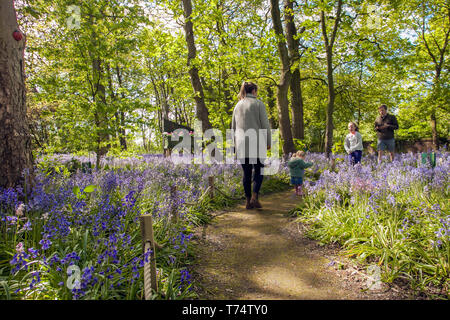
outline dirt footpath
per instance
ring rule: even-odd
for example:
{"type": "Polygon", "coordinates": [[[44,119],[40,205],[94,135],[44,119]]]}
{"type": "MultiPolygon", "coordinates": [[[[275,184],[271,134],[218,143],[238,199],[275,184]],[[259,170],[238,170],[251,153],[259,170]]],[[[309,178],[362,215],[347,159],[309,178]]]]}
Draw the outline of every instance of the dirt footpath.
{"type": "Polygon", "coordinates": [[[338,250],[332,248],[319,246],[316,242],[305,237],[301,226],[285,214],[301,200],[293,195],[293,191],[285,191],[260,198],[263,209],[246,210],[243,204],[239,205],[227,212],[219,213],[210,224],[197,229],[195,236],[197,250],[196,255],[196,263],[193,269],[195,288],[201,299],[374,299],[398,299],[403,297],[385,285],[368,288],[368,276],[354,265],[338,255],[338,250]]]}

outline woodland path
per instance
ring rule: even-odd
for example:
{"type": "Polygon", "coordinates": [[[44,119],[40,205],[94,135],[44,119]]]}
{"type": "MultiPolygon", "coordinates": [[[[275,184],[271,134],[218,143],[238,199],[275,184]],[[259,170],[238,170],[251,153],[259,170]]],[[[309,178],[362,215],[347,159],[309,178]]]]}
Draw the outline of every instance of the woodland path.
{"type": "Polygon", "coordinates": [[[357,267],[337,254],[338,250],[329,246],[321,246],[315,241],[309,239],[303,234],[302,226],[286,214],[301,200],[294,196],[293,190],[266,195],[260,199],[263,209],[246,210],[243,203],[225,212],[217,214],[210,224],[197,229],[195,236],[196,246],[196,259],[193,271],[197,291],[202,299],[365,299],[399,299],[398,294],[385,286],[377,290],[367,290],[368,276],[357,267]]]}

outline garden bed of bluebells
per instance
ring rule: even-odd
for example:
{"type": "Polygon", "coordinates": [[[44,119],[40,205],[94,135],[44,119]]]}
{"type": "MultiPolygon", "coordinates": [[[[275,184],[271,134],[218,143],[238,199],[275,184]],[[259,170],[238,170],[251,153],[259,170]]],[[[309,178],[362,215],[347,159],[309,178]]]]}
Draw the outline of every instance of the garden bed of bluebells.
{"type": "MultiPolygon", "coordinates": [[[[29,186],[0,190],[0,235],[2,239],[0,246],[0,299],[143,299],[143,265],[149,258],[149,252],[144,254],[142,249],[139,216],[143,214],[153,214],[155,239],[162,248],[156,250],[159,289],[153,299],[187,299],[197,297],[192,291],[189,271],[192,261],[191,228],[208,221],[212,210],[233,204],[244,193],[241,184],[241,169],[239,165],[177,165],[158,155],[148,155],[127,159],[107,158],[101,161],[102,169],[97,171],[88,166],[89,158],[66,155],[39,158],[36,170],[34,187],[28,192],[29,186]],[[203,195],[208,186],[208,176],[214,176],[216,186],[229,196],[217,193],[213,200],[203,195]],[[181,218],[176,223],[172,222],[169,215],[174,205],[181,218]],[[176,195],[171,197],[170,190],[172,185],[176,185],[176,195]]],[[[287,174],[285,170],[265,183],[265,192],[286,188],[287,174]]]]}
{"type": "MultiPolygon", "coordinates": [[[[142,251],[139,220],[140,214],[153,214],[155,239],[163,248],[156,251],[159,288],[153,299],[195,299],[189,272],[192,260],[192,228],[210,220],[209,212],[236,202],[232,199],[243,195],[241,183],[242,175],[240,165],[176,165],[159,155],[148,155],[132,158],[104,158],[101,163],[102,169],[97,171],[91,168],[89,158],[61,155],[38,158],[35,185],[29,193],[30,186],[0,190],[0,299],[143,299],[143,266],[150,254],[142,251]],[[214,176],[216,186],[229,196],[216,192],[214,200],[202,196],[208,187],[208,176],[214,176]],[[175,225],[171,220],[169,214],[174,205],[181,218],[175,225]],[[170,196],[171,185],[177,186],[175,197],[170,196]]],[[[450,169],[450,152],[437,152],[437,163],[435,168],[421,162],[415,154],[399,154],[393,163],[384,161],[379,165],[374,157],[364,156],[361,164],[350,166],[343,155],[336,155],[336,165],[333,169],[323,153],[307,153],[306,159],[315,165],[306,171],[305,188],[307,195],[291,213],[308,226],[308,235],[324,243],[339,243],[345,254],[355,258],[363,265],[378,265],[381,269],[383,282],[400,282],[432,296],[448,298],[450,254],[449,177],[450,169]]],[[[289,180],[288,170],[284,161],[278,174],[265,178],[262,193],[285,189],[289,180]]]]}
{"type": "Polygon", "coordinates": [[[308,154],[306,160],[314,162],[316,166],[311,172],[322,172],[316,181],[306,179],[305,186],[308,194],[303,202],[291,213],[298,215],[298,220],[307,225],[309,236],[323,243],[337,243],[342,246],[344,253],[355,258],[363,265],[378,265],[381,270],[381,280],[388,283],[393,282],[414,289],[415,293],[432,297],[449,298],[450,273],[450,214],[449,201],[450,152],[437,152],[437,160],[434,168],[428,163],[423,164],[415,154],[397,154],[394,162],[384,161],[379,165],[374,157],[363,157],[362,163],[354,166],[349,165],[342,156],[337,158],[334,170],[330,168],[323,154],[308,154]]]}

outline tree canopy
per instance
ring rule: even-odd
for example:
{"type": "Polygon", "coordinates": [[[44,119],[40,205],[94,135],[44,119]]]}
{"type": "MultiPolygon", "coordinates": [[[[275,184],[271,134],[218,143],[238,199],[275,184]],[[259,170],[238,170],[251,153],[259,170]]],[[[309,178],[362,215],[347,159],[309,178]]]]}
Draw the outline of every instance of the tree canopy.
{"type": "Polygon", "coordinates": [[[229,0],[140,1],[136,0],[59,0],[55,1],[23,0],[16,3],[20,28],[27,36],[25,59],[28,113],[35,151],[41,152],[95,152],[100,155],[130,151],[156,152],[162,149],[162,119],[166,118],[191,127],[195,119],[206,116],[211,126],[223,130],[230,128],[231,116],[241,83],[250,80],[259,84],[258,96],[266,105],[272,127],[281,129],[285,152],[292,151],[292,143],[320,151],[342,142],[349,120],[357,123],[365,141],[375,141],[374,122],[379,104],[387,104],[390,112],[397,115],[400,125],[397,135],[402,139],[449,137],[449,60],[450,6],[446,0],[419,1],[325,0],[298,2],[289,1],[229,0]],[[291,77],[297,79],[289,85],[291,77]],[[190,4],[191,12],[185,10],[190,4]]]}

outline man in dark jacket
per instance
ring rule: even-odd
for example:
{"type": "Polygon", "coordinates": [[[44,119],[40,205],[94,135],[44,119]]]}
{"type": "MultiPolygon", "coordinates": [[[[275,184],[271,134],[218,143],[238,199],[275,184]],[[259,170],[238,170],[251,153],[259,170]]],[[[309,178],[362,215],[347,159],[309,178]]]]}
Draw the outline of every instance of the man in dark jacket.
{"type": "Polygon", "coordinates": [[[389,151],[391,163],[393,161],[395,148],[394,131],[399,128],[397,120],[395,116],[387,113],[387,106],[383,104],[378,109],[379,115],[375,121],[375,129],[377,133],[378,139],[378,144],[377,148],[378,152],[378,161],[380,164],[383,151],[389,151]]]}

